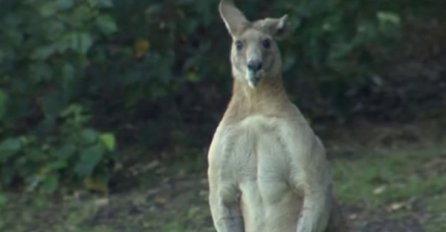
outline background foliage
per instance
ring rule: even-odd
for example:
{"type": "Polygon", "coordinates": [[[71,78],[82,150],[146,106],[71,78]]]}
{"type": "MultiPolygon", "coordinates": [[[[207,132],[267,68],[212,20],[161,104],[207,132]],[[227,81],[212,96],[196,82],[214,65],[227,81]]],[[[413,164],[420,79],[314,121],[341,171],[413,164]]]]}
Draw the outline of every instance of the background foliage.
{"type": "MultiPolygon", "coordinates": [[[[121,158],[115,150],[118,139],[121,148],[135,146],[151,151],[189,146],[201,146],[205,144],[229,97],[231,82],[228,58],[229,38],[217,13],[217,1],[201,0],[140,1],[84,0],[25,0],[21,1],[1,0],[0,13],[0,188],[47,192],[70,189],[62,186],[81,186],[106,193],[108,183],[121,158]]],[[[246,0],[237,2],[250,19],[285,14],[290,15],[292,32],[287,40],[282,43],[286,86],[303,111],[311,118],[345,121],[358,114],[366,112],[369,96],[386,90],[386,78],[380,74],[380,70],[397,52],[414,18],[432,14],[441,15],[441,1],[400,1],[332,0],[269,1],[246,0]]]]}

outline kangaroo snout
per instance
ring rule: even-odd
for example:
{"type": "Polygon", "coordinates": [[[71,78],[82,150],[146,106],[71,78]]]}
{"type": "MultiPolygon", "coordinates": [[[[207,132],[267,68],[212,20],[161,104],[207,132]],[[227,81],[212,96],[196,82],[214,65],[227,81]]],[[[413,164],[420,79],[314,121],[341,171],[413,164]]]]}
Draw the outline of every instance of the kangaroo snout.
{"type": "Polygon", "coordinates": [[[253,87],[257,86],[262,78],[264,73],[263,72],[263,63],[261,60],[257,59],[253,59],[248,61],[247,68],[248,72],[247,73],[247,78],[250,86],[253,87]]]}
{"type": "Polygon", "coordinates": [[[260,70],[262,69],[263,65],[262,61],[258,60],[251,60],[250,62],[249,60],[247,67],[248,65],[248,70],[252,72],[256,73],[260,70]]]}

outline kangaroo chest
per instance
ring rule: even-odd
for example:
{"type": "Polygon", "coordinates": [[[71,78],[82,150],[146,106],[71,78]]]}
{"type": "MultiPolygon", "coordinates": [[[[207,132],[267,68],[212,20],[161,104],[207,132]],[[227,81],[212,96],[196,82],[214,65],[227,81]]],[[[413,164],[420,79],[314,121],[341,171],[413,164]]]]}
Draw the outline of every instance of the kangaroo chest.
{"type": "MultiPolygon", "coordinates": [[[[268,118],[261,116],[252,116],[240,122],[241,123],[235,127],[228,129],[226,140],[225,151],[226,157],[224,169],[237,185],[240,196],[243,216],[245,221],[246,231],[274,231],[267,228],[270,227],[280,228],[280,224],[293,225],[295,223],[283,222],[288,219],[296,221],[299,206],[298,201],[298,194],[292,189],[289,177],[292,171],[297,172],[291,167],[292,147],[292,137],[289,138],[287,125],[279,119],[268,118]]],[[[284,231],[288,231],[284,227],[284,231]]]]}

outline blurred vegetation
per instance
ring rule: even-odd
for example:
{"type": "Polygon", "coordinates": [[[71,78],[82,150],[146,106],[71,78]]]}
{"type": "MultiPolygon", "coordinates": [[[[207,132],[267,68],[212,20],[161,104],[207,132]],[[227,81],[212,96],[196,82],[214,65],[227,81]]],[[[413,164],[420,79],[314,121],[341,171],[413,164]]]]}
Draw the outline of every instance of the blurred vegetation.
{"type": "MultiPolygon", "coordinates": [[[[142,1],[82,0],[1,0],[0,7],[0,189],[53,193],[58,190],[67,192],[73,186],[106,193],[109,180],[122,158],[116,150],[135,146],[153,153],[160,149],[175,150],[189,146],[202,146],[209,141],[209,136],[221,114],[229,96],[231,83],[228,55],[230,40],[217,13],[217,1],[201,0],[142,1]]],[[[355,99],[382,87],[385,81],[378,71],[399,48],[398,44],[406,34],[406,28],[413,18],[435,15],[441,17],[442,1],[399,1],[333,0],[267,1],[246,0],[237,2],[249,18],[290,14],[292,33],[282,44],[286,85],[292,92],[292,97],[309,117],[342,120],[349,119],[360,107],[355,99]]],[[[0,206],[4,200],[0,195],[0,206]]]]}

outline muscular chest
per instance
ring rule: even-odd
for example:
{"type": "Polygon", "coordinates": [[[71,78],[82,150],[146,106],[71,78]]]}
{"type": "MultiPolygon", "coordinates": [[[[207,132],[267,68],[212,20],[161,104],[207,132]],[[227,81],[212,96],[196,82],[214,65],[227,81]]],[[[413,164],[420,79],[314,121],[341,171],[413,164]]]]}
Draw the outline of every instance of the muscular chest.
{"type": "Polygon", "coordinates": [[[260,201],[275,202],[282,199],[283,195],[290,192],[289,185],[289,177],[291,170],[290,163],[291,155],[290,146],[291,140],[287,138],[287,133],[282,127],[286,126],[277,120],[273,120],[259,116],[254,116],[242,122],[237,126],[227,129],[223,146],[225,156],[222,161],[226,178],[236,182],[240,189],[241,193],[248,197],[252,204],[256,204],[260,201]]]}

